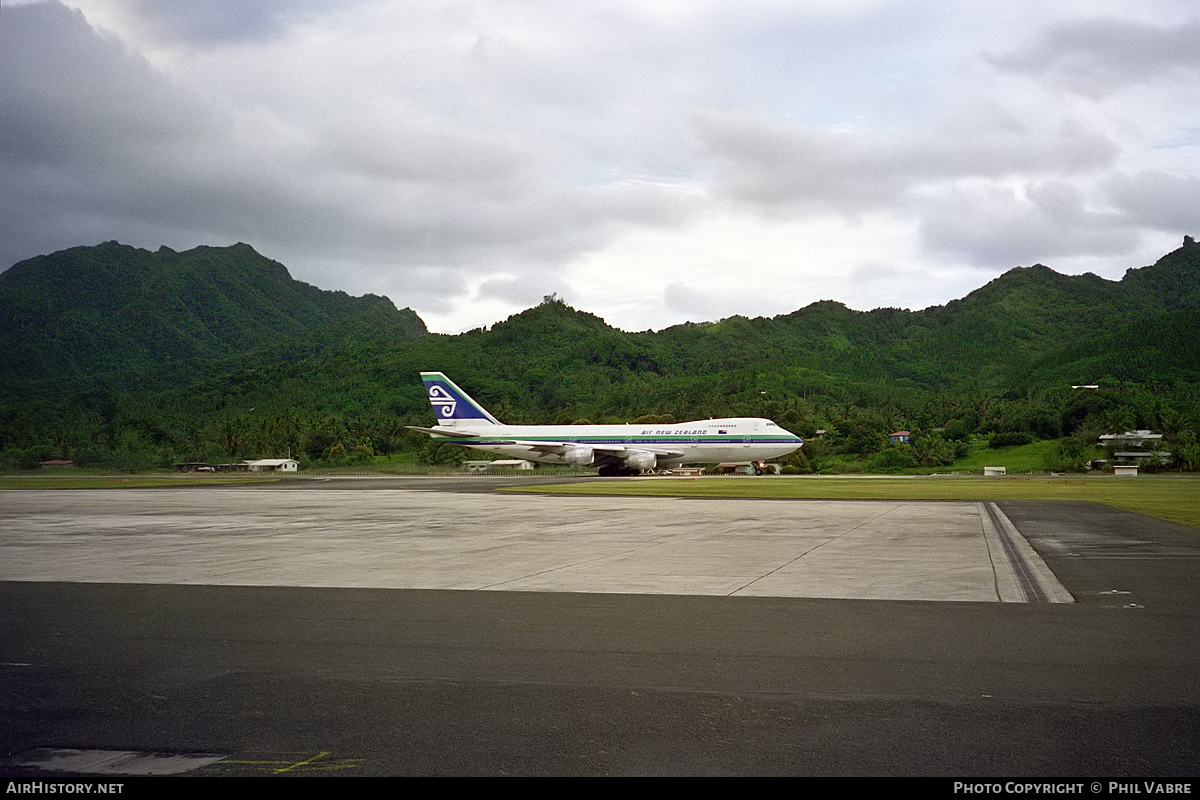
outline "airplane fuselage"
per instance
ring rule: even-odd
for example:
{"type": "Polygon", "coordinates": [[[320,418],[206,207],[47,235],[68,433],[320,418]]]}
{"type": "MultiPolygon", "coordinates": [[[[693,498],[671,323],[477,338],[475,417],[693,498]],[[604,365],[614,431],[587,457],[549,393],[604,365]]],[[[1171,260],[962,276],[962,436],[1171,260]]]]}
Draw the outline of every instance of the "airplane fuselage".
{"type": "Polygon", "coordinates": [[[726,418],[675,424],[561,425],[439,425],[431,430],[444,430],[460,445],[513,457],[558,464],[591,463],[572,459],[570,452],[550,452],[530,445],[544,443],[568,443],[584,448],[621,448],[627,451],[643,450],[658,454],[656,466],[669,467],[684,464],[766,460],[791,453],[801,446],[802,440],[768,420],[757,418],[726,418]],[[465,440],[457,437],[469,432],[477,435],[465,440]]]}

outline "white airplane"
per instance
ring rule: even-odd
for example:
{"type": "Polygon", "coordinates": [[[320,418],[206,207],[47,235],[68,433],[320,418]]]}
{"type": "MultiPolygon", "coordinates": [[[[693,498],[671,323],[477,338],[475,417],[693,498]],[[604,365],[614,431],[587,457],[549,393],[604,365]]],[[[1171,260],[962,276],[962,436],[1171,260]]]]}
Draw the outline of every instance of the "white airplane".
{"type": "Polygon", "coordinates": [[[596,466],[601,476],[635,475],[644,470],[699,463],[758,461],[785,455],[801,448],[803,440],[768,420],[759,418],[714,419],[676,424],[560,425],[504,425],[440,372],[421,372],[421,376],[439,424],[432,428],[406,426],[435,438],[452,439],[456,444],[533,461],[580,466],[596,466]]]}

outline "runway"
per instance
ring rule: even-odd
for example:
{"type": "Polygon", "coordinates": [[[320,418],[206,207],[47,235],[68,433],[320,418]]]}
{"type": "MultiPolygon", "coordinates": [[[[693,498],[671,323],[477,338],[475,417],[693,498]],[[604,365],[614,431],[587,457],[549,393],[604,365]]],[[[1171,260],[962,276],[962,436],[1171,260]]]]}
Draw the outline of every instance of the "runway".
{"type": "Polygon", "coordinates": [[[250,487],[186,491],[142,490],[8,493],[0,519],[7,533],[0,545],[0,580],[581,592],[999,602],[1071,602],[1070,595],[994,504],[960,503],[786,501],[595,498],[336,488],[337,483],[320,489],[273,491],[250,487]]]}
{"type": "Polygon", "coordinates": [[[99,759],[126,765],[202,755],[182,775],[725,775],[1192,776],[1200,769],[1200,549],[1193,529],[1084,503],[1000,503],[917,503],[587,500],[401,490],[384,480],[377,489],[275,487],[96,492],[7,492],[0,496],[0,682],[0,771],[8,775],[97,774],[99,759]],[[1054,578],[1043,587],[1068,603],[1022,593],[1019,579],[998,577],[1011,558],[989,540],[1007,525],[1031,553],[1018,560],[1054,578]]]}

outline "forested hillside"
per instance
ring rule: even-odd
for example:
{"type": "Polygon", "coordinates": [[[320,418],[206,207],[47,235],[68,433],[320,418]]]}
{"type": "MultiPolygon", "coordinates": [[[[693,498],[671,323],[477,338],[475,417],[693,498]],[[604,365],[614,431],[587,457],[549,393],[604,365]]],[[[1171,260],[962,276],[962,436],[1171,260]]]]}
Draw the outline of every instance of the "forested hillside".
{"type": "Polygon", "coordinates": [[[1062,468],[1080,464],[1080,448],[1099,432],[1135,426],[1166,431],[1178,465],[1197,468],[1200,391],[1200,246],[1189,240],[1152,266],[1129,270],[1121,281],[1058,274],[1043,266],[1014,269],[958,301],[919,311],[888,309],[861,312],[825,301],[773,319],[741,317],[630,334],[554,299],[491,326],[455,336],[427,335],[417,315],[378,297],[354,298],[302,284],[246,245],[153,253],[109,243],[22,262],[0,276],[0,331],[5,389],[0,401],[0,447],[9,466],[62,457],[100,466],[146,468],[181,461],[296,455],[311,464],[407,452],[430,462],[459,459],[463,451],[404,431],[404,425],[433,421],[417,372],[443,370],[506,422],[677,420],[728,415],[768,416],[804,436],[829,431],[793,459],[802,470],[852,456],[864,470],[949,465],[972,438],[1004,442],[1056,440],[1062,468]],[[913,447],[888,446],[885,434],[902,428],[915,432],[913,447]],[[1099,390],[1072,390],[1071,384],[1099,384],[1099,390]]]}
{"type": "Polygon", "coordinates": [[[184,361],[190,368],[231,357],[258,356],[265,363],[366,341],[400,342],[426,333],[424,324],[411,309],[397,310],[387,298],[371,296],[356,298],[341,292],[328,292],[292,279],[283,265],[265,258],[244,243],[224,248],[200,247],[180,254],[165,247],[154,253],[110,242],[93,247],[79,247],[19,263],[0,275],[0,339],[6,356],[0,366],[0,382],[10,388],[41,380],[66,381],[112,373],[132,373],[184,361]]]}

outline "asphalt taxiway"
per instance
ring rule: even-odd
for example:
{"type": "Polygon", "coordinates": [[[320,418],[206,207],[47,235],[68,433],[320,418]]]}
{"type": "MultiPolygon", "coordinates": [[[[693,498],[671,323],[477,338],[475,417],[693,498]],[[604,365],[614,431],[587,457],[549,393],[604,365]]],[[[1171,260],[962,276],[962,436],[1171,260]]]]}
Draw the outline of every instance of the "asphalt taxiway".
{"type": "Polygon", "coordinates": [[[0,677],[0,767],[9,775],[45,775],[90,753],[204,754],[210,759],[182,774],[471,774],[1194,775],[1200,767],[1200,547],[1195,529],[1084,503],[944,503],[664,500],[495,496],[461,481],[452,484],[376,482],[105,492],[5,492],[0,499],[0,677]],[[1021,568],[1031,569],[1044,596],[1022,589],[1021,568]]]}

